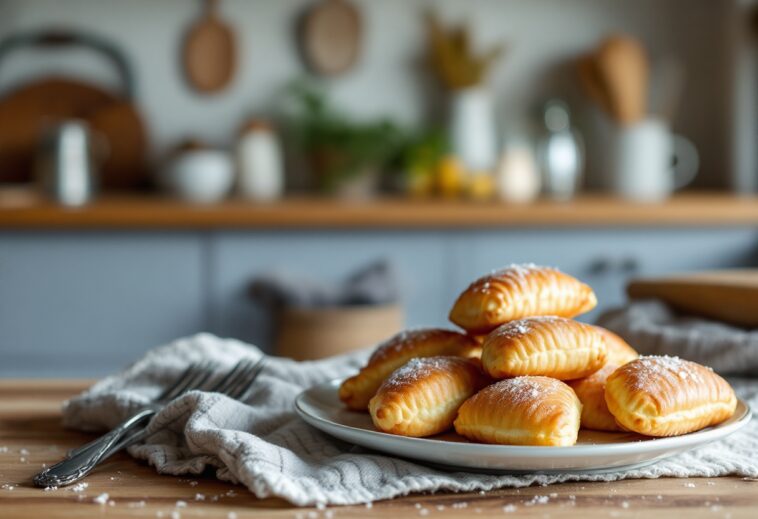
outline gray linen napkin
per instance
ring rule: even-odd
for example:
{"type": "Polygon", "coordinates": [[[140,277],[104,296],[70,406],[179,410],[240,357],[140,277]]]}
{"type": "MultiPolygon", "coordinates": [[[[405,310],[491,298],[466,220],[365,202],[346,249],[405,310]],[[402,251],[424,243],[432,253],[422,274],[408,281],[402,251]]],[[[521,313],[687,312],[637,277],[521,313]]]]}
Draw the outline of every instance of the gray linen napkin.
{"type": "MultiPolygon", "coordinates": [[[[293,411],[293,401],[300,391],[314,384],[352,373],[366,358],[365,352],[313,362],[299,362],[271,357],[255,385],[255,391],[245,404],[218,394],[193,392],[177,400],[156,416],[149,427],[156,432],[145,444],[130,448],[130,453],[137,458],[149,461],[161,473],[177,475],[202,473],[208,466],[216,467],[217,478],[243,484],[259,498],[278,496],[298,505],[364,503],[418,492],[486,490],[570,481],[609,481],[628,478],[686,477],[735,475],[758,477],[758,423],[754,420],[740,432],[722,441],[640,469],[602,474],[514,475],[493,475],[462,472],[446,472],[364,449],[333,439],[302,422],[293,411]]],[[[229,367],[242,358],[258,358],[262,353],[254,346],[201,333],[155,349],[123,372],[105,379],[64,405],[64,425],[83,430],[104,430],[113,426],[159,393],[162,386],[178,375],[189,360],[211,359],[229,367]]],[[[758,406],[758,382],[734,381],[737,392],[753,406],[758,406]]]]}
{"type": "Polygon", "coordinates": [[[679,356],[711,367],[721,374],[744,375],[754,377],[758,376],[758,330],[748,330],[706,319],[679,314],[663,303],[656,300],[641,300],[630,302],[625,306],[616,310],[609,311],[598,318],[598,324],[616,332],[642,354],[679,356]]]}

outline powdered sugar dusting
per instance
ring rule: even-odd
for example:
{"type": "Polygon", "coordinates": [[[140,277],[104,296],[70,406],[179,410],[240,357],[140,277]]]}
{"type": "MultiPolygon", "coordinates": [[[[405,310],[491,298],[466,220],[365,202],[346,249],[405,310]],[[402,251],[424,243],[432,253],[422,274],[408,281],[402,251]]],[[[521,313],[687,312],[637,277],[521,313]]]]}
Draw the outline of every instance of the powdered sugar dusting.
{"type": "Polygon", "coordinates": [[[503,325],[496,330],[496,334],[498,337],[511,339],[521,337],[527,334],[531,331],[531,327],[529,321],[525,319],[522,320],[512,321],[503,325]]]}
{"type": "Polygon", "coordinates": [[[104,505],[109,501],[109,494],[107,493],[103,493],[92,499],[92,501],[97,504],[104,505]]]}
{"type": "Polygon", "coordinates": [[[558,381],[544,377],[521,376],[515,378],[503,380],[490,386],[482,391],[496,395],[497,400],[508,406],[529,402],[537,403],[543,397],[555,391],[558,381]]]}
{"type": "Polygon", "coordinates": [[[662,379],[668,379],[677,378],[681,380],[691,380],[696,384],[700,384],[704,383],[702,374],[702,370],[708,370],[713,371],[709,368],[674,356],[643,356],[636,360],[630,368],[634,370],[634,379],[631,381],[635,389],[643,389],[653,387],[662,379]]]}
{"type": "Polygon", "coordinates": [[[424,379],[437,372],[450,370],[454,365],[467,362],[463,358],[438,356],[436,357],[414,358],[393,372],[391,376],[382,384],[382,391],[399,389],[406,384],[411,384],[424,379]]]}
{"type": "Polygon", "coordinates": [[[417,343],[439,338],[437,339],[451,338],[457,336],[464,337],[461,333],[451,330],[440,328],[416,328],[402,331],[380,344],[371,356],[368,362],[370,364],[380,361],[385,357],[394,353],[401,352],[408,347],[409,343],[417,343]]]}
{"type": "Polygon", "coordinates": [[[528,334],[532,331],[534,323],[548,323],[560,321],[562,318],[554,316],[537,316],[508,322],[502,325],[493,332],[493,337],[497,337],[507,339],[514,339],[522,337],[528,334]]]}
{"type": "Polygon", "coordinates": [[[490,292],[491,286],[490,282],[494,279],[501,281],[507,281],[520,285],[525,285],[534,273],[549,271],[558,271],[557,269],[550,267],[539,266],[532,263],[526,263],[522,264],[513,264],[497,269],[493,270],[488,274],[476,279],[469,287],[469,291],[486,293],[490,292]]]}
{"type": "Polygon", "coordinates": [[[83,492],[90,485],[86,482],[80,482],[69,488],[73,492],[83,492]]]}
{"type": "Polygon", "coordinates": [[[559,271],[556,267],[540,266],[533,263],[528,263],[516,264],[514,263],[494,270],[490,272],[489,276],[498,277],[502,277],[507,276],[516,278],[520,277],[524,278],[536,271],[541,271],[550,270],[558,272],[559,271]]]}

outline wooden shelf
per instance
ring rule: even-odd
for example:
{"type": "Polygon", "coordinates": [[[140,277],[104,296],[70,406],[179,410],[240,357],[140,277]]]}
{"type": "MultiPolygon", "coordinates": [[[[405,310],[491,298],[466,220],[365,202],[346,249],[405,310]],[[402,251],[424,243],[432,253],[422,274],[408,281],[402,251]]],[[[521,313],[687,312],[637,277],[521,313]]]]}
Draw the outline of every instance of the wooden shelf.
{"type": "Polygon", "coordinates": [[[531,227],[659,227],[758,226],[758,198],[750,197],[741,198],[726,194],[689,194],[677,196],[666,202],[653,204],[634,203],[605,196],[584,196],[568,203],[541,201],[526,205],[435,200],[422,201],[388,198],[356,202],[349,202],[318,198],[291,198],[268,204],[231,200],[211,205],[197,205],[158,196],[116,195],[103,196],[90,205],[80,208],[63,208],[27,193],[0,191],[0,228],[9,229],[202,229],[231,228],[254,229],[309,228],[440,229],[531,227]]]}

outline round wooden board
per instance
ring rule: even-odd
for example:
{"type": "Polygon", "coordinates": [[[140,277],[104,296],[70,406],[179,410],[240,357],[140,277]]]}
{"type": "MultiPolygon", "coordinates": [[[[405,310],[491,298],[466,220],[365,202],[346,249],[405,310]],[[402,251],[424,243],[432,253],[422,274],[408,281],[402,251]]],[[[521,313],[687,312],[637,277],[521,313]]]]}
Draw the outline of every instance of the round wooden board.
{"type": "Polygon", "coordinates": [[[303,56],[307,66],[318,75],[333,76],[346,72],[357,62],[361,48],[362,30],[361,18],[356,8],[346,0],[321,0],[306,13],[302,28],[301,43],[303,56]]]}

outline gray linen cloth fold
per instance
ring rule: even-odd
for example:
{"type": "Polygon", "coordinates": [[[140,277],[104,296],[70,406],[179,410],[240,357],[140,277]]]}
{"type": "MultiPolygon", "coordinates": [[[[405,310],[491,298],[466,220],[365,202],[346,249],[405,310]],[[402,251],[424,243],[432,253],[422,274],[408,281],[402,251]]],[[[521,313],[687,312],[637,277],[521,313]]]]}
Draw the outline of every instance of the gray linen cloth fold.
{"type": "Polygon", "coordinates": [[[702,318],[679,314],[662,302],[655,300],[640,300],[630,302],[624,307],[607,312],[600,316],[597,323],[617,333],[633,346],[640,354],[677,356],[709,366],[721,374],[744,375],[754,377],[758,376],[758,330],[747,330],[723,323],[702,318]]]}
{"type": "MultiPolygon", "coordinates": [[[[573,481],[609,481],[628,478],[686,477],[735,475],[758,477],[758,425],[754,420],[741,431],[726,439],[647,467],[632,470],[598,474],[560,474],[498,475],[443,471],[348,444],[327,436],[301,421],[294,412],[293,402],[298,393],[314,384],[350,374],[365,360],[368,351],[312,362],[299,362],[271,357],[255,384],[255,390],[245,404],[218,394],[194,391],[178,399],[158,414],[148,427],[156,433],[144,444],[131,447],[129,451],[134,457],[149,461],[160,473],[177,475],[202,473],[206,468],[215,467],[217,478],[244,485],[259,498],[278,496],[296,505],[333,504],[359,504],[418,492],[451,491],[473,491],[573,481]]],[[[160,393],[162,387],[178,376],[189,361],[213,360],[228,368],[242,358],[257,358],[262,354],[256,347],[237,341],[200,334],[155,349],[121,373],[108,377],[64,405],[64,425],[87,431],[101,431],[112,427],[160,393]]],[[[758,405],[758,382],[734,381],[737,392],[753,406],[758,405]]]]}

